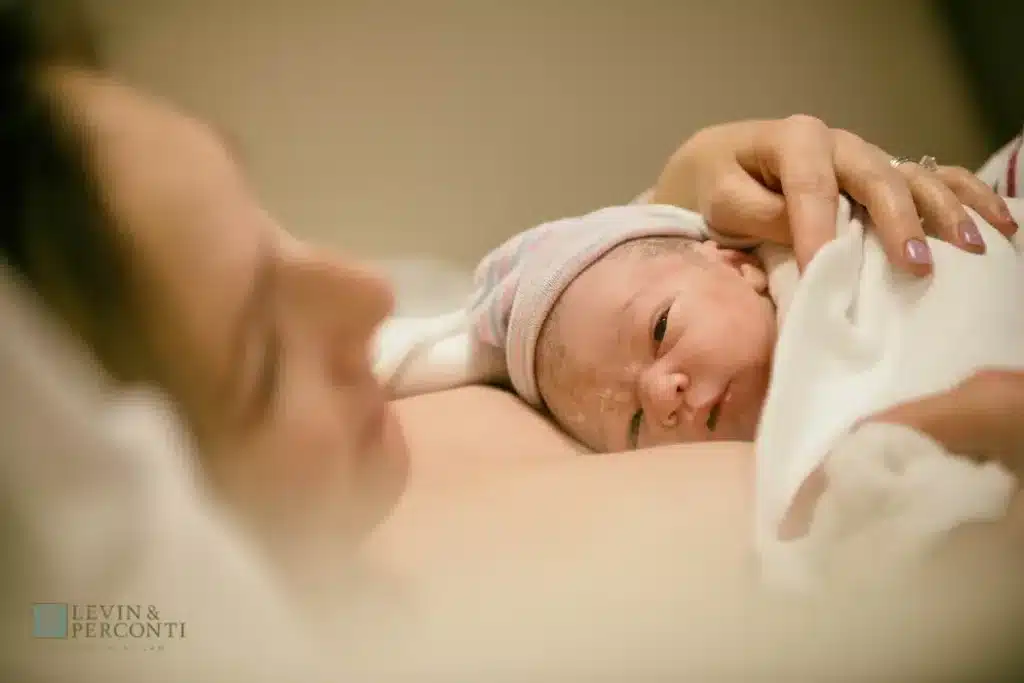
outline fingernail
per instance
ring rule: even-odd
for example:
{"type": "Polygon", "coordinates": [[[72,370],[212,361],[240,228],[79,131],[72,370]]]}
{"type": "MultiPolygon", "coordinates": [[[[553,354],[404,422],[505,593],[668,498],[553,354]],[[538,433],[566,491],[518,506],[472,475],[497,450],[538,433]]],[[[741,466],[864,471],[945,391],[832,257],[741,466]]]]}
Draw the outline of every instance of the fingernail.
{"type": "Polygon", "coordinates": [[[904,250],[907,257],[910,262],[917,265],[931,265],[933,261],[931,251],[927,244],[923,240],[916,238],[908,239],[905,245],[904,250]]]}
{"type": "Polygon", "coordinates": [[[1015,233],[1019,228],[1019,227],[1008,207],[1004,203],[999,213],[1002,222],[1007,226],[1011,228],[1011,232],[1015,233]]]}
{"type": "Polygon", "coordinates": [[[975,223],[970,219],[966,219],[959,224],[957,229],[961,240],[966,244],[975,247],[984,247],[984,241],[982,236],[975,223]]]}

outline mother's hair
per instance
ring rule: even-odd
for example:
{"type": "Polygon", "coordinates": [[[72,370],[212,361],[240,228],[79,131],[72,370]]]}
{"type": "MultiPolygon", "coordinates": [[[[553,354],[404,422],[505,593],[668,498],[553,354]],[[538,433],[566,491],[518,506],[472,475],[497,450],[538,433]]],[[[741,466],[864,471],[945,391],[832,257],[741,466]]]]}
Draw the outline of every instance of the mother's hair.
{"type": "Polygon", "coordinates": [[[141,349],[129,349],[132,310],[123,245],[115,245],[116,231],[108,229],[110,223],[89,159],[89,135],[82,123],[47,83],[46,74],[53,69],[101,70],[102,64],[88,20],[79,4],[71,0],[11,0],[0,3],[0,254],[5,262],[43,298],[95,352],[113,374],[125,380],[139,374],[141,349]]]}

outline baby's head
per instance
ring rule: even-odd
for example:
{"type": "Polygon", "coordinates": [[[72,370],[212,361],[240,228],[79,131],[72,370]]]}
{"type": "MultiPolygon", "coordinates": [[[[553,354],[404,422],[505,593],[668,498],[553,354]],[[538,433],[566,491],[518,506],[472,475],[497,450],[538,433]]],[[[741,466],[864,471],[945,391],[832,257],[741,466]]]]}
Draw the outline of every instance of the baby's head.
{"type": "Polygon", "coordinates": [[[661,444],[713,440],[752,440],[766,393],[776,332],[774,307],[767,295],[766,277],[757,260],[746,253],[719,248],[714,242],[675,237],[649,237],[629,241],[613,249],[577,276],[560,296],[541,330],[536,349],[536,377],[542,399],[558,423],[573,436],[594,450],[613,451],[661,444]]]}
{"type": "Polygon", "coordinates": [[[617,207],[595,221],[590,216],[554,225],[565,232],[540,231],[526,244],[513,244],[514,250],[495,252],[491,263],[507,264],[514,253],[522,264],[507,288],[494,290],[492,311],[501,311],[510,377],[519,394],[535,405],[543,404],[567,433],[596,451],[616,451],[661,444],[713,440],[752,440],[767,389],[776,334],[775,308],[767,294],[767,281],[760,263],[752,256],[697,239],[702,234],[699,216],[668,207],[617,207]]]}

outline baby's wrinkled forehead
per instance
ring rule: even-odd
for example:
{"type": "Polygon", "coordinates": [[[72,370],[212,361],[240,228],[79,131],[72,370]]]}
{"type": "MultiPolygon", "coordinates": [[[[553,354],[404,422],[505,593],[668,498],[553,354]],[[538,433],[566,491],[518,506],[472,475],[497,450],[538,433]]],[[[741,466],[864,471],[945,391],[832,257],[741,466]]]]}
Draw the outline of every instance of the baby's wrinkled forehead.
{"type": "Polygon", "coordinates": [[[641,368],[638,359],[643,353],[630,322],[636,315],[638,300],[659,277],[659,269],[651,267],[666,258],[690,251],[695,241],[677,237],[636,239],[614,248],[585,270],[562,293],[543,326],[537,348],[536,371],[541,394],[550,411],[573,436],[591,445],[608,443],[608,436],[601,431],[618,421],[609,417],[627,413],[635,403],[636,377],[641,368]]]}

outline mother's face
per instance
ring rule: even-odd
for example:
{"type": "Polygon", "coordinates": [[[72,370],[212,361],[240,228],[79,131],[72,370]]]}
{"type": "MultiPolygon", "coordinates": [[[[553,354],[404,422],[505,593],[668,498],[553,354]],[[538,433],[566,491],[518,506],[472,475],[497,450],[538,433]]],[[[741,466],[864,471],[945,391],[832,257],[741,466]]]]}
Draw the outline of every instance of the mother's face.
{"type": "Polygon", "coordinates": [[[154,377],[178,400],[201,446],[205,468],[221,492],[279,540],[294,538],[297,527],[331,535],[359,532],[377,520],[393,502],[404,480],[405,464],[401,437],[388,411],[384,393],[372,375],[368,352],[373,332],[392,306],[391,292],[384,282],[351,262],[293,240],[260,208],[224,140],[211,128],[133,90],[96,75],[61,72],[48,81],[87,135],[87,150],[118,239],[126,248],[141,311],[143,343],[148,346],[154,377]]]}

